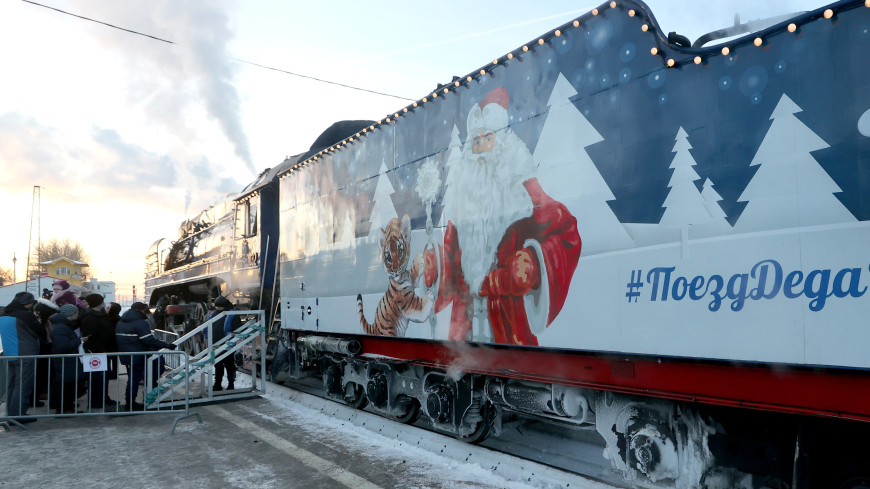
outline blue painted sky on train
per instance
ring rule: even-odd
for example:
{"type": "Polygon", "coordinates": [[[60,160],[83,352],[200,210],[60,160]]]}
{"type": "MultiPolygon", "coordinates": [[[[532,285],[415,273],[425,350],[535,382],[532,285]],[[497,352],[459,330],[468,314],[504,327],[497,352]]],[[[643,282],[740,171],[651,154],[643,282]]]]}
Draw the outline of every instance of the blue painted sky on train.
{"type": "MultiPolygon", "coordinates": [[[[13,252],[18,256],[18,279],[22,278],[31,218],[32,186],[42,185],[41,238],[69,238],[81,242],[91,255],[92,276],[119,283],[119,294],[128,294],[132,284],[141,284],[145,249],[157,238],[174,235],[180,221],[247,183],[261,170],[279,163],[285,156],[305,151],[322,129],[339,119],[378,119],[409,103],[405,100],[343,88],[237,62],[233,58],[412,99],[421,98],[438,84],[472,71],[541,34],[598,6],[598,2],[555,1],[534,3],[510,1],[456,2],[372,2],[215,2],[46,0],[43,4],[175,42],[171,45],[83,20],[25,2],[7,1],[0,5],[0,44],[5,65],[0,81],[0,203],[6,210],[4,238],[0,244],[0,266],[10,268],[13,252]]],[[[665,32],[675,30],[691,39],[733,23],[735,13],[744,21],[821,7],[824,2],[805,0],[758,2],[751,0],[703,2],[684,0],[649,0],[648,4],[665,32]]]]}

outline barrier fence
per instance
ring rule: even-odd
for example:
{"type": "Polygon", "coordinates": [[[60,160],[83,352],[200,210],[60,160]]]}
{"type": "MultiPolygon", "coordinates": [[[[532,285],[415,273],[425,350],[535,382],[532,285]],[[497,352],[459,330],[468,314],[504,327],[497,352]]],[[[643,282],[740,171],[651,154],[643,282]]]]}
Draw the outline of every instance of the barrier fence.
{"type": "Polygon", "coordinates": [[[179,415],[172,424],[172,434],[180,420],[195,416],[202,423],[198,413],[190,414],[190,361],[186,351],[160,351],[95,354],[61,354],[26,356],[0,356],[0,380],[3,390],[0,394],[0,425],[8,429],[9,423],[21,426],[39,418],[173,414],[179,415]],[[179,373],[173,380],[177,388],[163,394],[161,402],[153,402],[148,395],[157,388],[159,382],[173,372],[166,365],[174,365],[179,373]]]}
{"type": "Polygon", "coordinates": [[[266,363],[262,345],[266,345],[265,311],[231,311],[222,312],[182,336],[174,332],[154,330],[154,336],[177,345],[177,351],[163,350],[152,352],[18,356],[3,356],[0,351],[0,410],[0,427],[8,428],[9,424],[22,425],[39,418],[179,413],[172,427],[173,434],[179,421],[194,416],[201,422],[199,415],[190,413],[190,404],[254,397],[266,392],[266,363]],[[225,360],[234,362],[235,355],[245,353],[250,357],[250,386],[224,390],[215,388],[212,383],[215,368],[225,360]],[[215,322],[229,316],[240,316],[242,320],[239,326],[216,342],[208,333],[215,322]],[[195,384],[193,401],[191,395],[191,383],[195,384]]]}

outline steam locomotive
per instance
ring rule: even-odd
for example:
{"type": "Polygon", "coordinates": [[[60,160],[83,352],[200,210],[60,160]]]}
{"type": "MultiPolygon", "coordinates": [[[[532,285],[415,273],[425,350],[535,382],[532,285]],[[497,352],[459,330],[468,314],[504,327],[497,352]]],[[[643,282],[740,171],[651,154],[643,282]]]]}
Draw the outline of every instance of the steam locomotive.
{"type": "Polygon", "coordinates": [[[870,432],[870,327],[870,253],[870,171],[870,0],[845,0],[707,47],[663,32],[645,4],[636,0],[608,2],[377,121],[343,121],[332,126],[306,151],[265,172],[238,195],[184,223],[177,240],[158,240],[147,253],[146,291],[151,300],[201,317],[206,300],[222,294],[247,307],[268,309],[281,319],[269,357],[273,381],[317,376],[326,396],[408,423],[424,416],[433,427],[473,443],[499,433],[504,414],[515,413],[563,425],[594,426],[606,445],[604,455],[629,486],[649,488],[868,487],[870,480],[866,437],[870,432]]]}

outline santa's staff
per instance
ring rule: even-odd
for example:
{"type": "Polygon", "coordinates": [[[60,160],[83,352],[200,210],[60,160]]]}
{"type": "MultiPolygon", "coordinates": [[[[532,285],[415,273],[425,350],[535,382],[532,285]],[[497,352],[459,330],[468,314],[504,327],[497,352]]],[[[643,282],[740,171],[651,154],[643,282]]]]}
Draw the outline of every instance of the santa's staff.
{"type": "MultiPolygon", "coordinates": [[[[432,212],[432,206],[439,190],[441,185],[440,176],[435,161],[428,159],[421,167],[418,171],[418,175],[416,187],[416,191],[425,205],[427,217],[426,226],[426,231],[428,239],[423,251],[424,260],[429,260],[435,253],[427,253],[428,249],[436,250],[432,235],[433,231],[432,212]]],[[[429,320],[431,330],[432,338],[435,339],[435,331],[437,322],[434,314],[430,313],[429,320]]],[[[426,283],[427,291],[434,296],[436,283],[426,283]]],[[[423,270],[427,270],[438,265],[427,263],[423,270]]]]}

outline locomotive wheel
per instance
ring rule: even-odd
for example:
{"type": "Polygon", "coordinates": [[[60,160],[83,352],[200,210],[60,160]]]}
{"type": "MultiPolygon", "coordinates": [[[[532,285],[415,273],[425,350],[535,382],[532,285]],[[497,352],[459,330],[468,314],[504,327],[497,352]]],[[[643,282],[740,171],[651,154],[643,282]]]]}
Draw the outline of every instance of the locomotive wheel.
{"type": "Polygon", "coordinates": [[[367,405],[368,401],[363,386],[355,383],[348,383],[345,387],[344,401],[345,401],[347,405],[355,409],[362,409],[367,405]]]}
{"type": "Polygon", "coordinates": [[[421,408],[419,402],[415,399],[411,399],[407,404],[406,410],[404,414],[399,416],[390,416],[396,421],[405,424],[411,424],[415,422],[419,417],[421,413],[421,408]]]}
{"type": "Polygon", "coordinates": [[[870,489],[870,477],[857,477],[848,480],[841,485],[841,489],[870,489]]]}
{"type": "Polygon", "coordinates": [[[483,420],[478,422],[474,431],[467,436],[457,435],[457,438],[461,441],[471,444],[477,444],[483,442],[489,435],[492,428],[495,416],[495,411],[490,403],[485,403],[481,409],[481,413],[483,420]]]}
{"type": "Polygon", "coordinates": [[[204,322],[206,317],[208,313],[208,308],[206,304],[202,302],[195,302],[195,311],[191,314],[191,318],[196,322],[195,326],[198,326],[204,322]]]}

